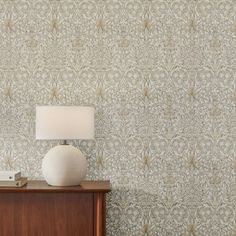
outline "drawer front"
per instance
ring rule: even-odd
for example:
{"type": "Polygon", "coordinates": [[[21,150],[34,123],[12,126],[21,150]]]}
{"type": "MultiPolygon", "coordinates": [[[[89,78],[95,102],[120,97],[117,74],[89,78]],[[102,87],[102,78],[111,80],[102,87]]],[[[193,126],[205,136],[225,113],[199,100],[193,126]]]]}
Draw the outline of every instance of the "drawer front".
{"type": "Polygon", "coordinates": [[[0,235],[3,236],[50,236],[93,236],[94,217],[93,212],[93,193],[0,193],[0,235]]]}

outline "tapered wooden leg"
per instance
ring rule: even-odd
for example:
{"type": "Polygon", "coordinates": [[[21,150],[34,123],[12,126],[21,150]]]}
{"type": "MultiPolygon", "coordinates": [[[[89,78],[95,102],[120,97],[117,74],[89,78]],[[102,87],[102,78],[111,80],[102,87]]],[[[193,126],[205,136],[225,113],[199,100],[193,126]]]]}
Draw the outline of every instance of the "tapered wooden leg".
{"type": "Polygon", "coordinates": [[[105,236],[106,234],[106,219],[105,215],[106,205],[105,206],[106,202],[105,194],[103,193],[94,193],[94,236],[105,236]]]}

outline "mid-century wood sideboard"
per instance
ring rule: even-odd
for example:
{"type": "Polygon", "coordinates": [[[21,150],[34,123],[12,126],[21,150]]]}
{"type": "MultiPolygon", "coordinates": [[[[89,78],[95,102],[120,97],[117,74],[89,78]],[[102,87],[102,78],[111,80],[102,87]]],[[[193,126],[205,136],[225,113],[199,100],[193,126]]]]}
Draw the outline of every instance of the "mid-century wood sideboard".
{"type": "Polygon", "coordinates": [[[45,181],[30,181],[24,188],[0,188],[0,235],[3,236],[105,236],[105,230],[106,226],[105,219],[105,195],[111,190],[109,181],[83,181],[80,186],[72,187],[56,187],[48,186],[45,181]]]}

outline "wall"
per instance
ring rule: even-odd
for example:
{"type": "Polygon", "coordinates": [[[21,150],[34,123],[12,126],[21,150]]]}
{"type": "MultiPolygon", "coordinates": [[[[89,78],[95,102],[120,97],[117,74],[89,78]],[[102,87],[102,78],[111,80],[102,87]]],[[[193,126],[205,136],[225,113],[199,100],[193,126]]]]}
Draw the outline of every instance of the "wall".
{"type": "Polygon", "coordinates": [[[88,179],[110,179],[114,189],[108,198],[108,216],[107,225],[108,235],[121,236],[173,236],[182,235],[227,236],[236,234],[235,216],[236,212],[236,111],[236,66],[236,2],[232,0],[109,0],[68,1],[60,0],[27,1],[17,0],[1,0],[0,5],[0,161],[1,169],[21,169],[23,174],[33,179],[41,179],[41,162],[44,155],[57,142],[35,141],[35,105],[94,105],[96,109],[96,140],[87,142],[81,141],[72,142],[86,153],[89,164],[88,179]]]}

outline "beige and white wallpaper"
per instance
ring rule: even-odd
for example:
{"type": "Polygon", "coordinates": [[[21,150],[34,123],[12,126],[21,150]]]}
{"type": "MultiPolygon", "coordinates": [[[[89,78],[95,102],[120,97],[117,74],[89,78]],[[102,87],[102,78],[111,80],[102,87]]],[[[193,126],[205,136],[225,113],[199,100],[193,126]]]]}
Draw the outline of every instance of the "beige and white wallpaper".
{"type": "Polygon", "coordinates": [[[89,164],[88,179],[111,179],[113,190],[107,200],[107,236],[236,236],[236,230],[236,0],[60,0],[0,0],[0,169],[21,169],[23,174],[33,179],[41,179],[41,161],[46,152],[58,142],[35,141],[35,105],[93,105],[96,109],[96,139],[92,141],[77,141],[73,143],[86,153],[89,164]]]}

